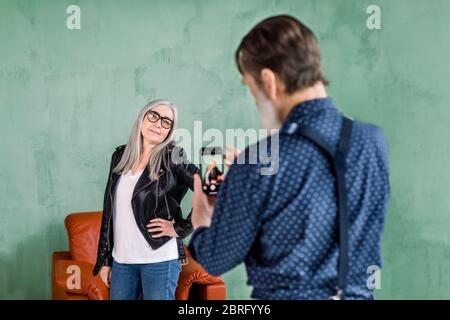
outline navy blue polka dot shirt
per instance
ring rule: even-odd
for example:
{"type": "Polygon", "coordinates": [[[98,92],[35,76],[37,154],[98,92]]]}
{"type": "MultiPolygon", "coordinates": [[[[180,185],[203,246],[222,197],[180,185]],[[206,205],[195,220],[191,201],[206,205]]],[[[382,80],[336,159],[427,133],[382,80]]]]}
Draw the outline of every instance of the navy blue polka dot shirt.
{"type": "MultiPolygon", "coordinates": [[[[218,194],[210,227],[200,227],[194,231],[189,246],[193,255],[203,266],[207,272],[215,275],[224,273],[245,261],[248,278],[247,284],[253,287],[252,298],[267,299],[327,299],[334,294],[337,283],[338,242],[337,233],[337,202],[335,181],[330,160],[322,149],[295,130],[301,126],[309,126],[320,132],[331,146],[337,147],[343,117],[330,97],[303,102],[292,109],[276,136],[270,136],[249,147],[241,153],[229,170],[218,194]],[[262,158],[262,151],[273,159],[279,159],[276,166],[262,158]],[[263,174],[261,170],[276,167],[275,174],[263,174]],[[278,140],[278,148],[274,142],[278,140]]],[[[373,299],[373,287],[367,285],[371,270],[382,266],[380,243],[390,191],[387,142],[381,129],[373,125],[354,121],[347,161],[346,185],[348,192],[349,222],[349,269],[346,299],[373,299]]]]}

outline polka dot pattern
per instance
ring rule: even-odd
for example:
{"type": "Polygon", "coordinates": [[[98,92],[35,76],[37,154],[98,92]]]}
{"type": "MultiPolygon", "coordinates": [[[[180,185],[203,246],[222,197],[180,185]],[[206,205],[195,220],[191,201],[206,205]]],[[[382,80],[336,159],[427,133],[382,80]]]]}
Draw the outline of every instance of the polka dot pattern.
{"type": "MultiPolygon", "coordinates": [[[[279,160],[278,172],[273,175],[261,175],[261,169],[266,166],[258,155],[258,143],[246,149],[228,172],[226,180],[219,193],[210,228],[198,228],[191,237],[190,248],[199,262],[212,274],[222,274],[244,261],[248,276],[247,284],[253,287],[252,297],[263,299],[327,299],[332,295],[337,284],[338,243],[337,238],[337,204],[335,178],[331,170],[332,165],[325,152],[313,142],[302,136],[296,130],[301,126],[309,126],[319,132],[333,148],[337,148],[342,122],[342,116],[331,98],[306,101],[295,107],[289,114],[278,135],[279,148],[272,147],[271,143],[277,140],[273,137],[267,137],[268,153],[279,160]],[[257,154],[258,163],[248,163],[257,154]]],[[[373,292],[367,286],[368,277],[367,268],[372,265],[382,266],[380,243],[390,191],[387,142],[381,129],[373,125],[355,121],[350,140],[350,147],[346,162],[347,166],[346,185],[348,192],[349,220],[349,271],[346,299],[373,299],[373,292]]]]}

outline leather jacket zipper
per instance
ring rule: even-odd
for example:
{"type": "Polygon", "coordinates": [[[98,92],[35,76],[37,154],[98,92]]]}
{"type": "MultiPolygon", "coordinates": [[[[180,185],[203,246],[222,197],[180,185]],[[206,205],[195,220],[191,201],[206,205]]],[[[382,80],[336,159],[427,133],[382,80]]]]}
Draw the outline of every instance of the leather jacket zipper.
{"type": "MultiPolygon", "coordinates": [[[[156,205],[153,214],[156,219],[156,210],[158,206],[159,190],[159,178],[164,174],[165,170],[161,169],[161,173],[156,180],[157,185],[156,188],[156,205]]],[[[137,191],[135,193],[132,197],[131,200],[142,190],[155,181],[153,180],[149,182],[137,191]]],[[[147,232],[151,232],[149,231],[147,230],[147,232]]]]}
{"type": "Polygon", "coordinates": [[[107,238],[108,254],[109,252],[111,247],[110,242],[109,235],[110,223],[113,213],[114,205],[113,207],[112,194],[112,183],[110,183],[110,188],[109,192],[110,200],[110,205],[111,211],[110,215],[108,219],[107,230],[107,238]]]}
{"type": "MultiPolygon", "coordinates": [[[[152,180],[149,182],[134,193],[131,200],[135,197],[138,193],[149,185],[153,183],[155,181],[153,180],[152,180]]],[[[159,181],[159,177],[161,177],[164,173],[164,171],[161,171],[163,172],[159,175],[157,181],[156,179],[157,183],[159,181]]]]}
{"type": "Polygon", "coordinates": [[[157,181],[156,192],[156,200],[155,204],[156,202],[155,208],[153,214],[155,219],[156,218],[157,218],[156,214],[156,210],[158,206],[159,192],[159,177],[157,181]]]}
{"type": "Polygon", "coordinates": [[[107,238],[108,252],[109,254],[110,248],[110,240],[109,235],[110,223],[113,213],[113,208],[112,199],[111,190],[110,192],[111,209],[111,211],[110,216],[108,220],[107,229],[107,238]]]}
{"type": "Polygon", "coordinates": [[[167,212],[168,218],[170,221],[171,217],[171,216],[168,204],[167,197],[165,194],[164,199],[165,197],[165,201],[167,212]]]}

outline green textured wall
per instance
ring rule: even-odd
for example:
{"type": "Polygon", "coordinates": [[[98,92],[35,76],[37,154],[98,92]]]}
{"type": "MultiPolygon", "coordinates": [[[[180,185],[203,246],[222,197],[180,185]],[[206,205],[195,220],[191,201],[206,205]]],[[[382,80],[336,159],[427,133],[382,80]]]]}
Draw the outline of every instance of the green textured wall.
{"type": "MultiPolygon", "coordinates": [[[[151,98],[166,97],[178,103],[181,117],[180,127],[192,130],[194,120],[203,120],[204,128],[249,128],[258,126],[257,112],[249,93],[241,84],[233,59],[233,53],[243,35],[258,21],[272,14],[291,13],[313,28],[321,43],[326,73],[331,82],[329,91],[343,111],[358,119],[374,123],[384,128],[390,144],[392,196],[383,239],[384,266],[378,298],[386,299],[411,298],[450,298],[449,248],[450,174],[448,167],[450,148],[446,138],[450,135],[449,89],[450,71],[450,0],[404,0],[236,1],[74,1],[61,0],[45,1],[0,1],[0,134],[1,138],[0,179],[0,299],[50,299],[50,264],[52,252],[68,248],[63,219],[70,212],[101,209],[110,155],[114,147],[125,142],[137,111],[151,98]],[[66,25],[66,9],[71,3],[81,6],[81,30],[67,30],[66,25]],[[380,5],[382,30],[369,30],[366,26],[367,8],[371,4],[380,5]],[[210,112],[215,112],[220,122],[214,122],[210,112]]],[[[229,285],[228,298],[249,298],[250,288],[246,287],[245,271],[242,265],[223,276],[229,285]]],[[[183,204],[186,211],[189,206],[190,196],[183,204]]]]}

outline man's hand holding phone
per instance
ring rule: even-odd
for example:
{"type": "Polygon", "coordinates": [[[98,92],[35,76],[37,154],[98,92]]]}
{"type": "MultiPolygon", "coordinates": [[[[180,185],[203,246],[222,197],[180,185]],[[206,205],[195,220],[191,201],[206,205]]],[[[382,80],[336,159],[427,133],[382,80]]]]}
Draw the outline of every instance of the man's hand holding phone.
{"type": "Polygon", "coordinates": [[[201,178],[199,174],[194,174],[194,191],[192,199],[192,213],[191,218],[192,224],[194,229],[204,226],[209,227],[211,223],[216,197],[211,195],[207,195],[203,190],[203,183],[201,178]]]}
{"type": "Polygon", "coordinates": [[[203,182],[203,191],[209,195],[216,195],[218,192],[221,184],[224,180],[229,167],[231,166],[235,158],[237,158],[240,152],[240,149],[230,146],[226,146],[227,152],[224,154],[221,147],[215,146],[217,147],[202,147],[200,150],[200,158],[201,156],[200,166],[203,182]]]}
{"type": "MultiPolygon", "coordinates": [[[[216,201],[215,194],[210,194],[204,190],[205,183],[211,183],[210,178],[214,178],[215,182],[219,184],[223,182],[226,174],[226,170],[221,171],[217,169],[216,162],[213,160],[208,163],[206,171],[203,178],[197,174],[194,175],[194,192],[192,200],[192,214],[191,218],[194,229],[203,226],[209,227],[211,223],[215,202],[216,201]]],[[[227,153],[223,156],[226,166],[230,167],[234,160],[240,154],[240,149],[231,146],[227,146],[227,153]]],[[[205,152],[205,148],[201,148],[201,156],[203,156],[205,152]]],[[[214,149],[218,151],[222,149],[214,149]]]]}

